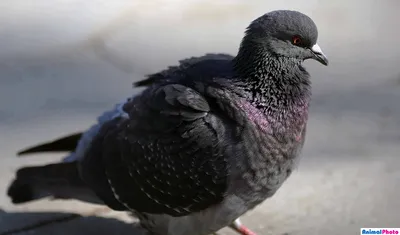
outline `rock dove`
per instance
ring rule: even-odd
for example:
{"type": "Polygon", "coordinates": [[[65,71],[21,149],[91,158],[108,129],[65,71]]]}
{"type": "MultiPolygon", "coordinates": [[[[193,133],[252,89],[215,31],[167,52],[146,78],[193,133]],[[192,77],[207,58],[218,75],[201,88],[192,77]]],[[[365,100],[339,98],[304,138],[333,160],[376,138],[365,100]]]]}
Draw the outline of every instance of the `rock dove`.
{"type": "Polygon", "coordinates": [[[60,163],[22,168],[17,171],[16,178],[9,187],[8,194],[14,203],[22,203],[49,196],[57,198],[71,198],[106,205],[115,210],[131,212],[140,219],[142,226],[154,235],[205,235],[215,232],[228,225],[242,234],[256,234],[240,223],[239,217],[274,195],[296,166],[305,138],[311,92],[310,76],[301,63],[307,59],[314,59],[325,65],[329,62],[317,43],[318,32],[315,24],[308,16],[296,11],[278,10],[267,13],[251,22],[246,31],[236,56],[221,54],[210,54],[181,61],[179,65],[149,76],[144,80],[134,83],[138,87],[146,87],[141,93],[126,100],[98,118],[98,122],[86,131],[23,151],[19,154],[49,151],[71,151],[70,155],[60,163]]]}

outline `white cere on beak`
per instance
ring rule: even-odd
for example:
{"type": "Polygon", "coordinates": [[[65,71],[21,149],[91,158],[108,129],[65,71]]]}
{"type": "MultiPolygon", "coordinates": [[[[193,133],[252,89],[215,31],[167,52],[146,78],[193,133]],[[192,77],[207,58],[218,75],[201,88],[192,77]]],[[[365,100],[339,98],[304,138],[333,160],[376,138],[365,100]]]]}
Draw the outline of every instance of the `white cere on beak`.
{"type": "Polygon", "coordinates": [[[324,54],[321,49],[319,45],[318,44],[314,44],[316,45],[313,45],[311,49],[314,53],[319,54],[324,54]]]}
{"type": "Polygon", "coordinates": [[[325,65],[328,65],[329,62],[326,56],[322,51],[318,44],[316,44],[311,47],[311,50],[314,54],[314,59],[315,59],[321,63],[325,65]]]}

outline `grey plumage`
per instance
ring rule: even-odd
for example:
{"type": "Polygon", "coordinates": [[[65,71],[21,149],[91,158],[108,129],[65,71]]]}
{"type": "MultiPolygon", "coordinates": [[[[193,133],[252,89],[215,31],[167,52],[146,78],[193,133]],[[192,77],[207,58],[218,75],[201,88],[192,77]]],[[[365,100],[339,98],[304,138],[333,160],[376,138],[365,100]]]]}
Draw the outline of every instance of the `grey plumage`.
{"type": "MultiPolygon", "coordinates": [[[[83,134],[76,149],[69,158],[74,164],[62,163],[66,166],[78,168],[79,179],[107,205],[113,209],[131,211],[141,219],[142,225],[153,234],[202,235],[216,231],[230,224],[244,213],[274,194],[291,173],[297,163],[300,152],[304,143],[311,90],[309,75],[301,63],[306,59],[313,58],[324,64],[328,61],[316,43],[318,34],[315,24],[309,17],[294,11],[275,11],[262,16],[251,23],[246,31],[237,56],[213,54],[181,61],[180,65],[152,75],[135,86],[148,86],[142,93],[129,99],[103,115],[93,127],[83,134]]],[[[28,177],[23,178],[18,176],[10,188],[9,195],[14,199],[25,192],[18,186],[29,184],[28,177]]]]}

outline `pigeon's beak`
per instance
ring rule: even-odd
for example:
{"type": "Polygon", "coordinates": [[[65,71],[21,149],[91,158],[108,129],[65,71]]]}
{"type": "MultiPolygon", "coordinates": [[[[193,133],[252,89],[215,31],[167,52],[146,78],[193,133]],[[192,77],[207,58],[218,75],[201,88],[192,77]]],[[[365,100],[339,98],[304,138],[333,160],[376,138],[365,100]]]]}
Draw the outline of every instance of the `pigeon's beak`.
{"type": "Polygon", "coordinates": [[[313,54],[313,58],[318,61],[324,65],[328,66],[329,62],[327,58],[322,51],[318,44],[315,44],[315,45],[311,47],[311,50],[313,54]]]}

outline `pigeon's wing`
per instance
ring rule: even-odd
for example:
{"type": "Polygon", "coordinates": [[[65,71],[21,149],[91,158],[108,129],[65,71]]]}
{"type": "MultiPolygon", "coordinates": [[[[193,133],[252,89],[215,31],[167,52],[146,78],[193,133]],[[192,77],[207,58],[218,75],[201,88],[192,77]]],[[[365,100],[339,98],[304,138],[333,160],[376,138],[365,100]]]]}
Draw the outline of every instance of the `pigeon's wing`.
{"type": "Polygon", "coordinates": [[[110,207],[120,209],[124,207],[133,211],[181,216],[207,208],[220,202],[225,196],[227,185],[228,166],[221,147],[224,130],[224,125],[221,119],[212,113],[210,106],[206,99],[196,91],[183,85],[172,84],[161,86],[154,86],[144,91],[142,95],[136,97],[125,104],[124,110],[129,114],[129,118],[118,118],[104,124],[82,162],[82,177],[110,207]]]}
{"type": "Polygon", "coordinates": [[[18,156],[43,152],[70,152],[74,151],[82,135],[82,133],[76,133],[69,135],[52,141],[40,144],[25,149],[18,152],[18,156]]]}
{"type": "MultiPolygon", "coordinates": [[[[196,64],[199,62],[215,60],[229,60],[233,59],[233,56],[226,54],[221,53],[217,54],[209,53],[199,57],[193,57],[179,61],[179,65],[175,66],[171,66],[167,69],[160,72],[148,75],[146,79],[134,83],[134,86],[139,87],[145,87],[160,82],[164,82],[170,78],[178,76],[189,67],[196,64]]],[[[26,156],[32,154],[47,152],[71,152],[75,151],[82,137],[88,137],[88,135],[84,132],[79,132],[58,139],[43,143],[24,149],[17,153],[19,157],[20,156],[26,156]]],[[[111,115],[119,114],[114,108],[113,110],[106,112],[101,116],[99,118],[99,124],[101,125],[103,121],[100,119],[110,119],[108,113],[111,113],[111,115]]],[[[89,135],[89,140],[91,138],[89,135]]]]}
{"type": "Polygon", "coordinates": [[[148,75],[146,79],[135,82],[134,85],[136,87],[142,87],[151,85],[160,81],[163,81],[169,78],[172,78],[176,76],[179,76],[182,71],[186,71],[187,68],[200,62],[208,60],[231,60],[234,58],[232,55],[220,53],[217,54],[211,53],[198,57],[193,57],[179,61],[179,65],[175,66],[171,66],[164,70],[160,72],[148,75]]]}

